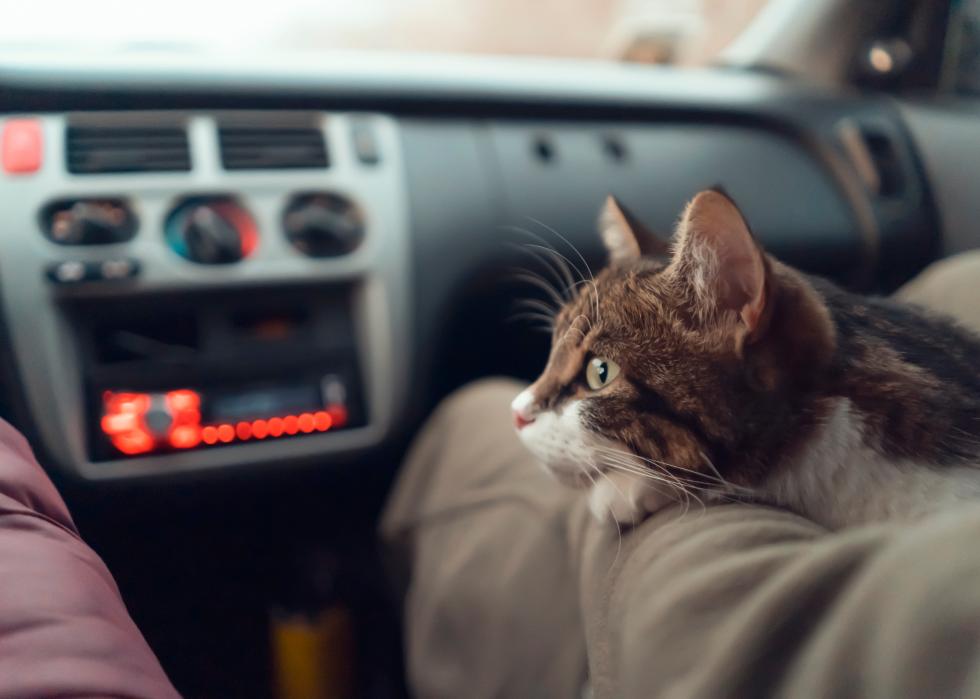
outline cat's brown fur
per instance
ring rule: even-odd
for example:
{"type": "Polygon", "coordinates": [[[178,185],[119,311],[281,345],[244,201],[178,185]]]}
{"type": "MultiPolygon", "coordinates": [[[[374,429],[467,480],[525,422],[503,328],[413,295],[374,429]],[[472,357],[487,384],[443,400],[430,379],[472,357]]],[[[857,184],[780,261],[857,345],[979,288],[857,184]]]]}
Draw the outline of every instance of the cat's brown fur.
{"type": "MultiPolygon", "coordinates": [[[[854,429],[861,433],[860,445],[872,458],[893,459],[896,469],[940,469],[944,464],[980,466],[980,380],[977,376],[980,342],[951,324],[887,302],[871,302],[809,278],[762,252],[734,203],[723,192],[709,191],[699,194],[686,209],[677,230],[672,257],[666,262],[651,256],[665,252],[614,201],[608,204],[602,227],[611,262],[557,314],[550,361],[519,407],[528,417],[574,405],[584,429],[607,446],[633,456],[633,463],[696,487],[752,493],[764,500],[780,500],[779,492],[796,492],[796,472],[818,439],[830,458],[849,463],[860,455],[834,451],[854,429]],[[591,390],[581,377],[589,357],[610,358],[622,368],[620,377],[599,390],[591,390]]],[[[596,477],[616,469],[597,452],[583,460],[596,477]]],[[[877,517],[846,514],[826,518],[831,524],[877,517]]],[[[808,510],[794,501],[811,497],[805,493],[782,498],[808,510]]],[[[522,435],[533,449],[533,430],[522,430],[522,435]]],[[[862,508],[848,504],[848,514],[862,508]]],[[[892,511],[880,503],[873,510],[892,511]]]]}

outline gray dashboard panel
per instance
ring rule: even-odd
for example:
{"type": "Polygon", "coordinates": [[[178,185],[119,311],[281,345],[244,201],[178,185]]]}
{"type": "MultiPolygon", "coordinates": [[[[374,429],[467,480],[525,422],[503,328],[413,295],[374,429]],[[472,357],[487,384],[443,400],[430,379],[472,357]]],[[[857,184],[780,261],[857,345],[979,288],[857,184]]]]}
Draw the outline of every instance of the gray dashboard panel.
{"type": "Polygon", "coordinates": [[[331,149],[331,166],[323,171],[229,172],[222,170],[218,151],[215,113],[124,114],[71,115],[73,119],[106,125],[184,121],[189,127],[193,169],[188,173],[146,173],[76,176],[65,171],[63,153],[66,115],[42,116],[46,154],[41,172],[27,176],[0,175],[0,208],[4,213],[4,253],[0,261],[0,286],[16,364],[24,386],[28,408],[46,449],[62,467],[92,480],[275,462],[285,459],[347,453],[380,445],[404,407],[411,345],[411,299],[408,212],[397,123],[390,118],[370,114],[384,159],[379,166],[362,166],[354,156],[349,135],[349,114],[322,114],[320,121],[331,149]],[[79,354],[59,300],[62,295],[88,294],[133,297],[141,293],[246,288],[309,282],[323,283],[345,281],[354,283],[353,312],[369,413],[366,427],[292,440],[235,445],[217,449],[94,463],[87,457],[79,354]],[[174,254],[165,244],[162,228],[167,212],[182,196],[213,193],[234,194],[252,212],[261,234],[256,253],[239,263],[220,267],[195,265],[174,254]],[[291,193],[325,189],[347,195],[361,206],[367,218],[365,241],[354,253],[341,258],[307,259],[285,241],[278,219],[291,193]],[[142,225],[132,241],[116,245],[67,248],[48,241],[39,230],[38,210],[54,198],[118,196],[132,200],[142,225]],[[141,260],[142,273],[132,285],[56,289],[44,276],[47,265],[64,259],[95,260],[127,255],[141,260]]]}
{"type": "Polygon", "coordinates": [[[949,255],[980,247],[980,147],[980,102],[975,99],[963,98],[946,103],[908,102],[901,104],[901,111],[916,143],[939,209],[942,227],[943,253],[949,255]]]}
{"type": "Polygon", "coordinates": [[[419,356],[412,384],[413,409],[425,409],[431,385],[430,372],[439,370],[433,364],[435,351],[444,339],[440,335],[442,324],[461,298],[462,288],[479,269],[499,258],[502,251],[500,188],[491,166],[492,156],[486,137],[486,128],[480,122],[464,120],[401,119],[400,123],[406,171],[406,184],[412,204],[414,295],[415,311],[413,319],[419,356]]]}
{"type": "Polygon", "coordinates": [[[699,190],[721,185],[736,199],[756,233],[769,250],[782,259],[809,271],[840,274],[847,261],[860,262],[861,237],[844,201],[818,163],[798,145],[778,135],[751,127],[676,123],[642,124],[601,123],[585,125],[555,122],[498,122],[489,127],[509,217],[513,224],[535,228],[539,234],[549,225],[590,250],[598,250],[595,224],[603,199],[613,193],[666,239],[686,202],[699,190]],[[535,146],[540,139],[550,143],[552,157],[546,162],[536,155],[535,146]],[[618,145],[622,157],[613,157],[606,148],[610,140],[618,145]]]}

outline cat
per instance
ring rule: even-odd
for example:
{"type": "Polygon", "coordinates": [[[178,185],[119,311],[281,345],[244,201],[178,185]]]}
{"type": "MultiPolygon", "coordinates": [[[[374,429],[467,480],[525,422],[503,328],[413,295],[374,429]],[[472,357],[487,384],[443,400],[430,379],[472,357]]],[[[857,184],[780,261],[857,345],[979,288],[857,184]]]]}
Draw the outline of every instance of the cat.
{"type": "Polygon", "coordinates": [[[948,320],[894,301],[858,296],[795,270],[764,252],[735,203],[723,190],[701,191],[685,208],[670,246],[645,229],[611,196],[600,219],[601,236],[610,258],[606,267],[570,290],[554,321],[551,352],[541,376],[512,402],[514,424],[521,440],[557,479],[575,486],[591,486],[588,503],[596,519],[629,525],[675,501],[750,500],[788,508],[833,529],[867,522],[915,519],[957,503],[980,499],[980,339],[948,320]]]}

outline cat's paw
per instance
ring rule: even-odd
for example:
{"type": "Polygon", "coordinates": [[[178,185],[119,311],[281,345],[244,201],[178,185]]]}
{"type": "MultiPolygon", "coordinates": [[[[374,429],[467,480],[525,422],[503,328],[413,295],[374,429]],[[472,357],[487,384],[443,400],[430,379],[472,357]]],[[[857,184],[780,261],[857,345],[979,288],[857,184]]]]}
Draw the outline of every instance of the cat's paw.
{"type": "Polygon", "coordinates": [[[613,522],[625,526],[635,526],[648,516],[668,503],[669,499],[651,487],[647,480],[635,475],[618,472],[610,472],[596,482],[589,495],[589,508],[595,519],[601,523],[613,522]]]}

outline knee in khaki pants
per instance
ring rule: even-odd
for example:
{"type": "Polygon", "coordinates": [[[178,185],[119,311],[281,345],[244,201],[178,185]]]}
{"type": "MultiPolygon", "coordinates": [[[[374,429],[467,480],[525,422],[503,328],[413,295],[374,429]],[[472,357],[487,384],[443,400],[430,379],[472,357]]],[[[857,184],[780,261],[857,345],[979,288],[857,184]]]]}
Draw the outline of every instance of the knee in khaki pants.
{"type": "Polygon", "coordinates": [[[511,380],[484,380],[461,390],[443,403],[416,442],[392,496],[381,528],[384,539],[412,557],[405,601],[407,662],[411,687],[421,697],[574,697],[582,690],[586,665],[583,633],[578,610],[578,589],[569,553],[566,514],[576,494],[554,484],[526,452],[513,434],[507,406],[523,386],[511,380]]]}

